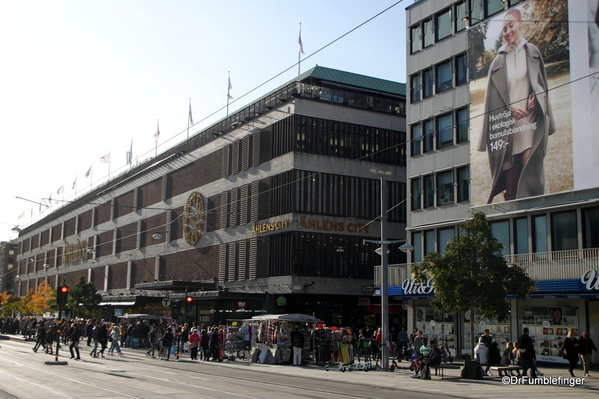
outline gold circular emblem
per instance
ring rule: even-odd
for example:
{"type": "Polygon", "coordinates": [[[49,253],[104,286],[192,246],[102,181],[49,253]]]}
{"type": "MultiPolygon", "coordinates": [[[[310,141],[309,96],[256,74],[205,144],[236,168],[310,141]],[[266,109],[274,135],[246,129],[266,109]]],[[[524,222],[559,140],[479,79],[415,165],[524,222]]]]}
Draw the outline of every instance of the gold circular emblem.
{"type": "Polygon", "coordinates": [[[188,198],[184,207],[183,226],[183,234],[186,241],[189,245],[194,246],[199,240],[204,230],[205,216],[204,200],[201,194],[197,192],[193,192],[188,198]]]}

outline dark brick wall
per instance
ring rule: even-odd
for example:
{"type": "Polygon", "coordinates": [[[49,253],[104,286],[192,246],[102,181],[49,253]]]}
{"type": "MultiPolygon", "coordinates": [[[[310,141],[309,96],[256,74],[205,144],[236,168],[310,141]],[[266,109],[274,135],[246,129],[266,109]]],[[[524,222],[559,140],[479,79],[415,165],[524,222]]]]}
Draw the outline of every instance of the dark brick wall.
{"type": "Polygon", "coordinates": [[[115,219],[119,217],[123,216],[135,211],[134,204],[134,193],[135,192],[131,191],[127,193],[116,198],[114,204],[115,210],[114,215],[115,219]]]}
{"type": "Polygon", "coordinates": [[[162,177],[140,187],[138,193],[138,202],[137,206],[141,209],[146,208],[161,201],[162,185],[162,177]]]}

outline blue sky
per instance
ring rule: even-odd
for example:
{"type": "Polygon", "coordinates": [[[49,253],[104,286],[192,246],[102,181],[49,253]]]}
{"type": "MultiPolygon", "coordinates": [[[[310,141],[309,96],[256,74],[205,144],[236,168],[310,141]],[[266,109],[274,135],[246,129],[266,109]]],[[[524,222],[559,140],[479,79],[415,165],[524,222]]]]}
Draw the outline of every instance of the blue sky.
{"type": "MultiPolygon", "coordinates": [[[[4,183],[0,189],[0,240],[9,240],[17,236],[9,230],[15,225],[26,226],[40,218],[39,202],[46,203],[51,194],[53,200],[70,201],[107,180],[109,169],[112,177],[126,170],[126,154],[133,141],[133,160],[144,160],[154,155],[157,120],[160,125],[159,152],[185,140],[187,127],[188,105],[191,98],[195,126],[192,133],[225,116],[227,77],[230,70],[233,101],[230,106],[231,112],[298,75],[296,67],[244,97],[239,98],[295,64],[298,58],[298,35],[301,22],[304,51],[301,67],[302,71],[318,65],[405,83],[405,9],[411,2],[402,2],[317,54],[313,53],[393,5],[397,0],[360,1],[356,0],[302,1],[225,0],[213,1],[174,0],[170,1],[142,0],[115,1],[29,0],[3,2],[0,18],[0,50],[3,61],[0,67],[0,161],[4,183]],[[108,152],[111,156],[110,165],[99,161],[108,152]],[[91,177],[83,177],[91,166],[91,177]],[[64,185],[64,192],[56,193],[64,185]]],[[[42,217],[60,206],[57,202],[42,213],[42,217]]]]}

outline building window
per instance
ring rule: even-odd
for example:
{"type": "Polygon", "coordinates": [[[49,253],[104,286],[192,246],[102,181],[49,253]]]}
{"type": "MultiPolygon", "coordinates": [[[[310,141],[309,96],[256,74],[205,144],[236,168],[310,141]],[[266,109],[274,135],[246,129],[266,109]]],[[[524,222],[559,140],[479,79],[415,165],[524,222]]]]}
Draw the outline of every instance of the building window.
{"type": "Polygon", "coordinates": [[[433,151],[434,133],[434,121],[432,120],[428,120],[423,123],[424,130],[423,135],[424,133],[423,142],[423,152],[433,151]]]}
{"type": "Polygon", "coordinates": [[[469,168],[467,167],[457,168],[457,173],[458,195],[458,202],[469,201],[469,168]]]}
{"type": "Polygon", "coordinates": [[[466,22],[464,19],[466,16],[466,1],[456,4],[455,9],[455,32],[459,32],[466,29],[466,22]]]}
{"type": "Polygon", "coordinates": [[[413,53],[417,52],[421,50],[420,29],[419,25],[414,27],[410,28],[410,52],[413,53]]]}
{"type": "Polygon", "coordinates": [[[456,85],[460,85],[467,82],[467,68],[466,55],[462,54],[456,56],[454,61],[455,63],[455,69],[456,85]]]}
{"type": "Polygon", "coordinates": [[[423,177],[423,181],[422,186],[423,184],[424,198],[424,205],[423,203],[424,208],[434,207],[434,192],[433,175],[428,175],[423,177]]]}
{"type": "Polygon", "coordinates": [[[432,20],[427,20],[423,22],[423,47],[425,48],[431,46],[433,43],[433,35],[432,24],[432,20]]]}
{"type": "Polygon", "coordinates": [[[470,18],[470,25],[473,25],[481,21],[482,17],[480,0],[469,0],[469,13],[468,17],[470,18]]]}
{"type": "Polygon", "coordinates": [[[421,89],[420,80],[420,76],[419,74],[415,74],[410,77],[410,85],[411,97],[410,95],[411,102],[415,102],[419,100],[420,100],[421,95],[420,94],[420,87],[421,89]]]}
{"type": "Polygon", "coordinates": [[[435,231],[433,230],[429,230],[424,233],[425,235],[425,255],[431,252],[435,252],[435,231]]]}
{"type": "Polygon", "coordinates": [[[547,229],[547,219],[545,215],[541,215],[539,216],[535,216],[532,218],[533,238],[533,251],[536,253],[541,253],[548,252],[547,229]]]}
{"type": "Polygon", "coordinates": [[[456,113],[457,125],[457,143],[463,142],[468,140],[469,126],[469,115],[468,110],[466,108],[458,110],[456,113]]]}
{"type": "Polygon", "coordinates": [[[488,17],[497,13],[503,10],[504,10],[504,1],[502,0],[485,0],[485,17],[488,17]]]}
{"type": "Polygon", "coordinates": [[[416,155],[421,154],[421,147],[422,137],[421,126],[418,124],[416,124],[411,126],[411,155],[416,155]]]}
{"type": "Polygon", "coordinates": [[[433,71],[432,69],[428,69],[423,71],[423,98],[427,97],[432,96],[433,92],[433,71]]]}
{"type": "Polygon", "coordinates": [[[529,252],[528,243],[528,218],[519,218],[514,220],[514,234],[515,254],[525,254],[529,252]]]}
{"type": "Polygon", "coordinates": [[[452,34],[451,25],[451,14],[450,9],[448,9],[436,15],[435,19],[436,37],[436,41],[442,40],[442,39],[451,35],[452,34]]]}
{"type": "Polygon", "coordinates": [[[599,207],[597,208],[590,208],[582,210],[583,231],[583,248],[599,248],[599,234],[596,232],[599,232],[599,207]]]}
{"type": "Polygon", "coordinates": [[[436,66],[436,92],[440,92],[444,90],[452,87],[452,79],[451,62],[449,59],[448,61],[441,63],[436,66]]]}
{"type": "Polygon", "coordinates": [[[410,195],[411,193],[411,209],[414,210],[420,209],[422,208],[421,199],[421,182],[420,178],[415,178],[411,180],[410,195]]]}
{"type": "Polygon", "coordinates": [[[416,263],[422,261],[422,233],[418,232],[419,233],[414,233],[412,236],[412,244],[414,248],[413,253],[413,257],[412,261],[416,263]]]}
{"type": "Polygon", "coordinates": [[[437,132],[437,148],[453,144],[453,137],[452,114],[447,114],[436,118],[437,132]]]}
{"type": "Polygon", "coordinates": [[[454,228],[448,228],[446,229],[439,229],[438,232],[438,238],[439,236],[438,243],[439,253],[441,254],[445,254],[446,252],[446,247],[450,240],[453,239],[454,235],[454,228]]]}
{"type": "Polygon", "coordinates": [[[508,255],[509,253],[510,236],[509,231],[509,221],[503,221],[499,222],[490,223],[493,236],[505,247],[502,250],[502,255],[508,255]]]}
{"type": "Polygon", "coordinates": [[[578,249],[577,238],[578,240],[576,211],[569,211],[552,214],[552,228],[553,250],[555,251],[578,249]]]}
{"type": "Polygon", "coordinates": [[[437,204],[441,205],[454,202],[453,170],[442,172],[437,174],[437,204]]]}

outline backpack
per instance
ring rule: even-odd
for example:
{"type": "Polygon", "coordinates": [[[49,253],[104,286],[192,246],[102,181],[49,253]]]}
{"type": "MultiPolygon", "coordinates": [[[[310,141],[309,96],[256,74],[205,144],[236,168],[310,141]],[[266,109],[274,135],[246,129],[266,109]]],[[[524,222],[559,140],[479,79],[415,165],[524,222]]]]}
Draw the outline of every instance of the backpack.
{"type": "Polygon", "coordinates": [[[474,361],[466,361],[464,366],[461,372],[461,378],[466,379],[472,379],[483,380],[483,375],[482,370],[478,362],[474,361]]]}

